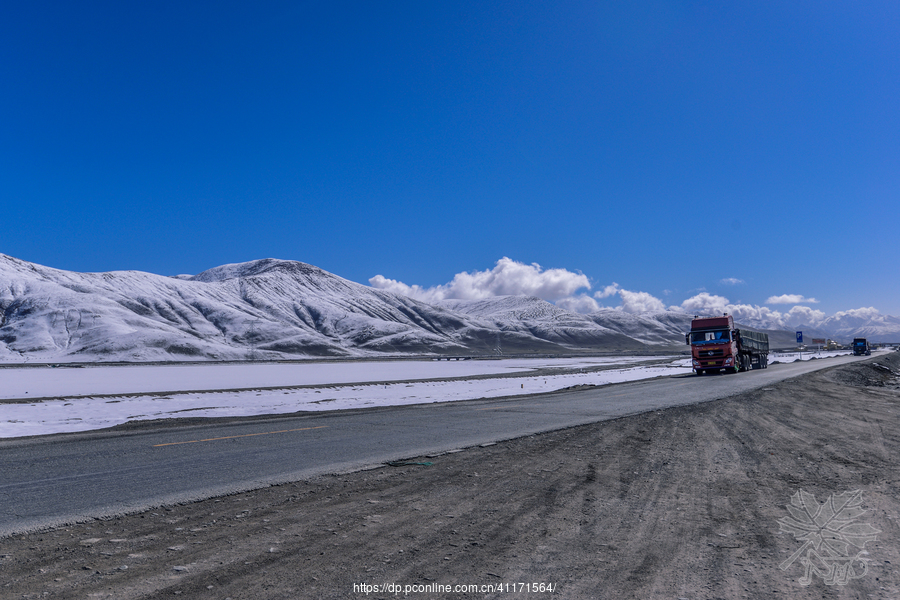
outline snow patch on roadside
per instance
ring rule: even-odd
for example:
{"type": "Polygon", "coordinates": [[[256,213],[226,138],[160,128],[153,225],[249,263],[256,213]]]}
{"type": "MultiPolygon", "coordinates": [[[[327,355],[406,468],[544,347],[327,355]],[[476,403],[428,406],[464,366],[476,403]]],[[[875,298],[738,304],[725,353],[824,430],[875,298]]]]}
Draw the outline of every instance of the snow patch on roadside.
{"type": "MultiPolygon", "coordinates": [[[[586,371],[544,376],[497,377],[453,381],[389,382],[374,384],[317,385],[313,387],[214,392],[199,391],[140,396],[90,397],[42,401],[31,404],[0,404],[0,438],[88,431],[110,427],[131,421],[189,417],[234,417],[430,403],[544,393],[577,386],[594,386],[691,372],[690,358],[673,359],[670,363],[647,366],[627,367],[627,363],[648,360],[629,357],[617,359],[534,360],[530,366],[507,364],[520,361],[497,361],[492,369],[504,371],[543,368],[589,368],[601,365],[621,364],[622,368],[591,372],[586,371]]],[[[422,372],[412,369],[407,371],[407,379],[422,379],[422,372]]],[[[107,369],[105,373],[114,374],[117,369],[107,369]]],[[[472,364],[474,370],[484,369],[472,364]]]]}

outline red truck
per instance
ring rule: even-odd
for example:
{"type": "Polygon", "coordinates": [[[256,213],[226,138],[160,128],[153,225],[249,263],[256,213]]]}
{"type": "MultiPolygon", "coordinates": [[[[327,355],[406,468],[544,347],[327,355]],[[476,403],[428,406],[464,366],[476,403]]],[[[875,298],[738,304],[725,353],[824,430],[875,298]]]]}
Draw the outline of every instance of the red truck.
{"type": "Polygon", "coordinates": [[[691,324],[691,331],[686,336],[686,341],[691,347],[693,369],[698,375],[723,370],[730,372],[747,371],[752,369],[767,368],[769,345],[768,334],[747,329],[735,329],[732,316],[726,314],[720,317],[694,318],[691,324]]]}

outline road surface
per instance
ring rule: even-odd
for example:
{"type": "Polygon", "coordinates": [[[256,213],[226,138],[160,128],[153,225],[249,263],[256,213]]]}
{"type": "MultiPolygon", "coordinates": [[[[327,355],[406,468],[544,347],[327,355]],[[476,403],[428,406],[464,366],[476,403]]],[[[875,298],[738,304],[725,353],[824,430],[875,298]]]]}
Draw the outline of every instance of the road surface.
{"type": "Polygon", "coordinates": [[[660,409],[709,401],[749,391],[815,370],[868,358],[847,356],[799,363],[774,365],[767,369],[738,374],[713,376],[679,376],[523,397],[392,407],[279,417],[221,421],[199,425],[173,425],[148,429],[120,428],[112,431],[49,436],[0,442],[0,537],[80,520],[134,512],[161,505],[197,500],[306,478],[319,474],[357,470],[412,456],[423,456],[660,409]]]}

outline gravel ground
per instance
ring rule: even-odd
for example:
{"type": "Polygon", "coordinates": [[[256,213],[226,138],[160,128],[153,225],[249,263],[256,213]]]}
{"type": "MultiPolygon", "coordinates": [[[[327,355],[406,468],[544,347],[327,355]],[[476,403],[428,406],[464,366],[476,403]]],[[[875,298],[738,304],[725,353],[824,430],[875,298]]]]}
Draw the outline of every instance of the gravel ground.
{"type": "Polygon", "coordinates": [[[386,598],[633,598],[637,599],[830,598],[899,598],[900,584],[897,519],[900,515],[900,352],[837,368],[831,368],[728,399],[644,414],[431,457],[411,457],[410,464],[318,478],[246,493],[0,540],[0,598],[173,598],[209,599],[386,598]],[[791,516],[786,505],[811,497],[821,504],[832,496],[845,526],[834,539],[858,543],[829,546],[856,560],[830,560],[826,544],[786,565],[798,550],[810,550],[796,531],[782,530],[778,520],[791,516]],[[851,570],[826,582],[828,564],[851,565],[851,570]],[[805,581],[807,556],[818,569],[805,581]]]}

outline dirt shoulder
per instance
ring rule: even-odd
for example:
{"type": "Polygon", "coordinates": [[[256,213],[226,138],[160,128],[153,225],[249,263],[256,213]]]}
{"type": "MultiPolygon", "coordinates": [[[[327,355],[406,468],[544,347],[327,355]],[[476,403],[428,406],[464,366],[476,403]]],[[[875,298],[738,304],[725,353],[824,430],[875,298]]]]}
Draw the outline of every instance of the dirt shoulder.
{"type": "MultiPolygon", "coordinates": [[[[900,502],[900,352],[844,367],[827,369],[752,393],[706,404],[670,409],[411,461],[433,464],[399,466],[326,477],[155,511],[0,540],[0,598],[190,598],[195,599],[407,598],[897,598],[900,592],[898,517],[900,502]],[[778,567],[804,545],[778,525],[792,496],[801,489],[822,502],[834,494],[860,489],[865,512],[853,524],[878,529],[877,539],[865,543],[866,574],[843,585],[828,585],[815,573],[809,586],[800,585],[805,569],[799,558],[784,570],[778,567]],[[500,592],[453,592],[457,585],[500,586],[500,592]],[[361,585],[398,584],[397,591],[374,591],[361,585]]],[[[861,548],[849,545],[846,555],[855,555],[861,548]]],[[[863,574],[859,560],[851,574],[863,574]]]]}

